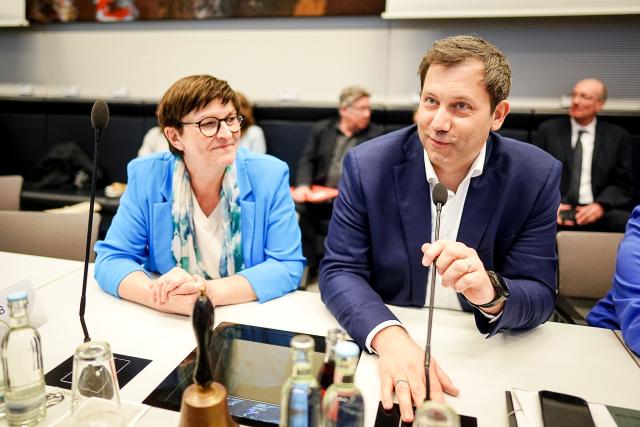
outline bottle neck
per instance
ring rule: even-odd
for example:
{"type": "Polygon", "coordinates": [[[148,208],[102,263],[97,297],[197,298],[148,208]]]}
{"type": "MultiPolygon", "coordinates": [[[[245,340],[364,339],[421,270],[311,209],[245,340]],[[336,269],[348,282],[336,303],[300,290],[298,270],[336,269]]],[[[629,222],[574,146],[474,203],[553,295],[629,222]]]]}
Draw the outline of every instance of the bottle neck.
{"type": "Polygon", "coordinates": [[[312,374],[311,350],[306,350],[292,349],[292,378],[303,378],[311,376],[312,374]]]}
{"type": "Polygon", "coordinates": [[[335,371],[334,378],[334,384],[341,386],[348,387],[354,386],[355,378],[355,373],[357,361],[357,358],[337,358],[335,371]]]}
{"type": "Polygon", "coordinates": [[[10,315],[9,320],[9,326],[12,328],[26,326],[29,324],[29,320],[28,315],[26,304],[26,300],[19,300],[21,301],[11,302],[9,306],[10,315]]]}
{"type": "Polygon", "coordinates": [[[335,342],[331,342],[327,341],[326,344],[324,362],[327,363],[330,361],[335,360],[335,342]]]}

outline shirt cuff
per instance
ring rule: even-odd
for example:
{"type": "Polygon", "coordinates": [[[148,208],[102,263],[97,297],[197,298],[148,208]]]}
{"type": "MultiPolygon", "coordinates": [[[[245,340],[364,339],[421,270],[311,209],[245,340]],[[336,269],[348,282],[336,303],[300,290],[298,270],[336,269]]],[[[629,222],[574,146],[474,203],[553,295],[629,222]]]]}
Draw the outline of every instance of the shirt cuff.
{"type": "Polygon", "coordinates": [[[389,320],[381,323],[374,327],[367,336],[365,342],[365,346],[367,350],[371,353],[377,354],[373,348],[372,350],[371,343],[372,339],[374,338],[377,333],[381,331],[381,330],[390,326],[399,326],[404,328],[400,322],[396,320],[389,320]]]}
{"type": "Polygon", "coordinates": [[[486,318],[489,319],[489,323],[493,323],[497,321],[501,316],[504,311],[503,309],[500,313],[499,313],[496,315],[494,315],[487,313],[480,309],[477,310],[486,318]]]}

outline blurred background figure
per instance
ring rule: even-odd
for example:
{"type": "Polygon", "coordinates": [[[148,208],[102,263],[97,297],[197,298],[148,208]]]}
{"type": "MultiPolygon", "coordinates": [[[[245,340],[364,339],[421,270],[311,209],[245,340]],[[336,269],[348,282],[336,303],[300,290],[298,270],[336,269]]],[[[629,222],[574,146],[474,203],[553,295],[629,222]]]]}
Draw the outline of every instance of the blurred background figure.
{"type": "Polygon", "coordinates": [[[327,234],[328,224],[332,214],[333,200],[314,202],[310,200],[312,185],[337,188],[342,172],[343,158],[350,149],[383,133],[383,127],[371,122],[371,112],[370,93],[364,88],[357,86],[349,86],[341,91],[339,98],[339,117],[320,121],[313,126],[297,168],[296,185],[292,193],[300,219],[303,253],[308,262],[309,272],[308,276],[310,280],[316,275],[319,262],[324,252],[324,238],[327,234]]]}
{"type": "Polygon", "coordinates": [[[240,104],[240,113],[244,118],[242,125],[240,143],[240,148],[246,148],[253,153],[262,154],[266,154],[266,143],[263,131],[256,123],[253,113],[253,107],[245,95],[239,92],[237,92],[238,99],[240,104]]]}

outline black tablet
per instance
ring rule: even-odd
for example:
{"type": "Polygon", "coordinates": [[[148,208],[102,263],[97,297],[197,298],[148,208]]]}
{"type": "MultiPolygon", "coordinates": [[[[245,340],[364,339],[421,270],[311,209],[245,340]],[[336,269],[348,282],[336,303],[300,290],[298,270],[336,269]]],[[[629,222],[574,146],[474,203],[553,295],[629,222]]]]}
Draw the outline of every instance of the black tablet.
{"type": "MultiPolygon", "coordinates": [[[[278,425],[280,414],[280,395],[282,386],[290,374],[291,366],[289,345],[291,338],[298,333],[241,324],[220,323],[213,332],[210,347],[209,356],[215,379],[226,387],[229,397],[229,411],[236,422],[251,426],[261,426],[278,425]]],[[[149,405],[176,411],[180,410],[182,393],[193,381],[193,371],[196,354],[195,348],[143,402],[149,405]]],[[[314,368],[319,370],[324,359],[325,345],[324,337],[311,335],[315,342],[315,351],[313,355],[314,368]]]]}

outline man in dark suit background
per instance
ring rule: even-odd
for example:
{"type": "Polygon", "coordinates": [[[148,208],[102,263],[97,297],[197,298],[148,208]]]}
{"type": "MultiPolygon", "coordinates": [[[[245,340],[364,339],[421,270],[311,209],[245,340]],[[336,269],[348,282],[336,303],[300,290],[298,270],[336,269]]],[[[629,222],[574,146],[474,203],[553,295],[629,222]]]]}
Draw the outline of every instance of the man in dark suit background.
{"type": "Polygon", "coordinates": [[[548,152],[563,163],[563,171],[560,186],[562,198],[557,217],[557,223],[567,229],[574,229],[624,232],[625,226],[634,204],[633,198],[631,138],[628,132],[616,125],[597,119],[597,114],[603,107],[607,97],[607,87],[598,79],[584,79],[575,84],[572,94],[568,117],[549,120],[541,124],[533,139],[533,143],[548,152]]]}
{"type": "Polygon", "coordinates": [[[303,253],[307,259],[310,278],[315,275],[322,252],[322,245],[318,246],[318,237],[326,234],[327,223],[331,216],[333,204],[331,200],[317,202],[308,200],[312,185],[316,185],[337,188],[342,172],[342,163],[344,156],[349,149],[383,133],[382,127],[371,122],[371,105],[369,92],[360,86],[349,86],[341,91],[339,98],[339,117],[320,121],[313,126],[309,138],[297,167],[296,186],[292,194],[300,219],[303,253]]]}
{"type": "MultiPolygon", "coordinates": [[[[490,336],[510,328],[532,328],[547,320],[554,308],[556,262],[555,239],[561,165],[547,153],[531,145],[503,137],[493,132],[500,128],[510,109],[507,99],[511,84],[511,71],[505,55],[492,45],[474,36],[458,36],[436,41],[420,64],[421,98],[415,125],[380,137],[354,148],[347,154],[326,242],[326,253],[320,269],[321,296],[327,307],[360,345],[378,353],[382,404],[389,410],[396,392],[403,420],[409,422],[413,419],[412,402],[419,405],[425,397],[424,349],[414,342],[385,304],[423,307],[427,300],[428,267],[437,256],[435,306],[473,312],[478,329],[490,336]],[[448,199],[443,209],[439,240],[433,243],[435,212],[430,195],[438,181],[448,189],[448,199]]],[[[443,392],[456,395],[458,391],[433,358],[430,367],[431,399],[443,400],[443,392]]]]}

